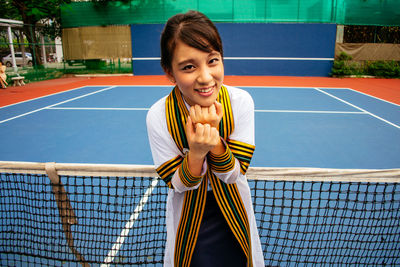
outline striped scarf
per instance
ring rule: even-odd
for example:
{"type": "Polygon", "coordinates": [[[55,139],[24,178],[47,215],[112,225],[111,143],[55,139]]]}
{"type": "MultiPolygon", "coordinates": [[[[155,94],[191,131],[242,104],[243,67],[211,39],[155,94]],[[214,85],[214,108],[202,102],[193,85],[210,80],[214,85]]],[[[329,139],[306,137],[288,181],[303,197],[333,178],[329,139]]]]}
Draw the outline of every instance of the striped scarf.
{"type": "MultiPolygon", "coordinates": [[[[198,188],[194,190],[190,190],[185,192],[181,216],[176,234],[174,261],[176,266],[190,266],[192,255],[195,247],[206,202],[207,188],[208,183],[210,182],[219,207],[229,226],[244,252],[248,260],[248,266],[252,266],[250,229],[247,214],[236,184],[227,184],[218,179],[213,172],[226,172],[232,170],[235,165],[235,158],[239,160],[242,175],[246,173],[248,167],[254,151],[254,146],[241,142],[228,139],[234,128],[234,123],[232,110],[229,96],[226,87],[222,86],[219,92],[218,100],[222,105],[224,109],[224,114],[219,126],[220,135],[227,143],[226,152],[221,155],[214,155],[210,153],[207,156],[208,170],[204,176],[194,176],[190,173],[187,161],[187,157],[178,156],[166,162],[157,168],[158,173],[168,187],[173,188],[171,180],[175,172],[178,170],[180,179],[185,186],[192,187],[200,184],[198,188]]],[[[180,91],[176,86],[166,100],[166,116],[168,129],[177,146],[184,155],[183,150],[188,149],[188,145],[185,130],[187,118],[189,114],[180,91]]]]}

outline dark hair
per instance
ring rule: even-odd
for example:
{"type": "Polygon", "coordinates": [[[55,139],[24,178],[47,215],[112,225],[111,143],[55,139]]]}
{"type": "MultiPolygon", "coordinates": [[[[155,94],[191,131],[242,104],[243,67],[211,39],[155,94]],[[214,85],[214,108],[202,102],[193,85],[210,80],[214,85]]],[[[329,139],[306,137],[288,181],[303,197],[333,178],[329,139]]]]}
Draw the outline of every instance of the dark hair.
{"type": "Polygon", "coordinates": [[[223,58],[223,50],[221,38],[215,25],[203,14],[197,11],[190,11],[186,13],[175,15],[168,20],[161,35],[161,65],[165,72],[171,72],[172,68],[171,64],[177,40],[179,40],[192,47],[205,52],[210,52],[214,50],[220,53],[223,58]]]}

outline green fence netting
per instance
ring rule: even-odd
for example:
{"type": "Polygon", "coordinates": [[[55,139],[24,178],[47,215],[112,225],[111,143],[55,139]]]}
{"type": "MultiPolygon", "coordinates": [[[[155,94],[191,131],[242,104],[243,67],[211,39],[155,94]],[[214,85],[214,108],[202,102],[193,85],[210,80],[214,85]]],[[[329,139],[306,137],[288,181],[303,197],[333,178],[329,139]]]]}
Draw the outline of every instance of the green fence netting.
{"type": "Polygon", "coordinates": [[[198,10],[204,13],[216,22],[253,23],[285,22],[304,23],[332,23],[348,25],[367,25],[400,26],[400,0],[394,0],[267,0],[196,0],[192,1],[184,0],[134,0],[121,2],[108,1],[98,2],[75,2],[62,7],[62,24],[64,28],[88,26],[164,23],[171,15],[190,10],[198,10]]]}

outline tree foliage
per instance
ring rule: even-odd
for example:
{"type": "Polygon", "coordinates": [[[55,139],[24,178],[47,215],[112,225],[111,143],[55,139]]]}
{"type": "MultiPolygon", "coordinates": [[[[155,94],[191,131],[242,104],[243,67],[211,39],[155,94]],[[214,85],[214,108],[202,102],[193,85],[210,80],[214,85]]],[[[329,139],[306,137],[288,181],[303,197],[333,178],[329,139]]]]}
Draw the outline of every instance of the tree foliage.
{"type": "MultiPolygon", "coordinates": [[[[63,4],[70,3],[72,0],[2,0],[0,4],[0,18],[16,20],[22,20],[24,24],[22,30],[28,41],[30,51],[35,55],[40,55],[40,49],[38,45],[33,45],[40,43],[40,39],[36,33],[40,33],[49,35],[53,38],[60,35],[60,27],[61,14],[60,10],[63,4]]],[[[35,56],[35,65],[41,65],[42,61],[40,56],[35,56]]]]}
{"type": "Polygon", "coordinates": [[[347,25],[344,29],[344,42],[347,43],[389,43],[400,44],[400,27],[396,26],[376,26],[354,25],[347,25]]]}

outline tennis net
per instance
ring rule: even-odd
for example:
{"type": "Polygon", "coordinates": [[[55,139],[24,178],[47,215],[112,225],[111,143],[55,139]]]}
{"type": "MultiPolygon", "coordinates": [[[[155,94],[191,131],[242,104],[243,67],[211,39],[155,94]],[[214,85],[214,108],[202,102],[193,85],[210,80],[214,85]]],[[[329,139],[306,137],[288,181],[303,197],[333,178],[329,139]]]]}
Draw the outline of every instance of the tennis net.
{"type": "MultiPolygon", "coordinates": [[[[1,183],[0,188],[0,266],[104,266],[127,265],[157,266],[162,264],[166,239],[165,212],[167,189],[159,180],[153,166],[39,163],[15,162],[0,162],[1,183]]],[[[295,264],[382,265],[400,265],[400,169],[384,170],[350,170],[303,168],[258,168],[250,167],[247,175],[252,193],[254,208],[266,265],[271,266],[287,266],[295,264]]]]}

